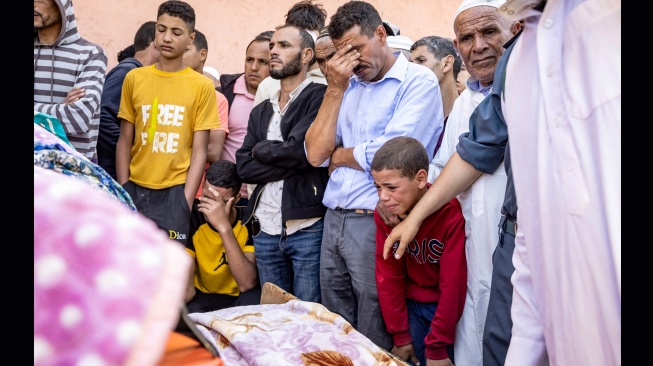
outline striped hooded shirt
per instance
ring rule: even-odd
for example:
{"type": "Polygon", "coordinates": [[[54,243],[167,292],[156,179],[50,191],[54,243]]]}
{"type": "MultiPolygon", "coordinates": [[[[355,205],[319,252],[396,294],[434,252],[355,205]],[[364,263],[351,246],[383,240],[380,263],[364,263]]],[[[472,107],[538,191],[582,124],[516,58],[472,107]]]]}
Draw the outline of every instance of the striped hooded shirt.
{"type": "Polygon", "coordinates": [[[96,148],[99,130],[100,116],[100,102],[107,65],[107,57],[104,48],[81,37],[77,29],[72,0],[54,0],[61,13],[62,25],[61,32],[54,43],[50,45],[41,44],[36,29],[34,33],[34,110],[53,116],[61,122],[69,140],[74,148],[95,163],[98,161],[96,148]],[[64,99],[74,86],[86,89],[85,96],[73,104],[64,104],[64,99]]]}

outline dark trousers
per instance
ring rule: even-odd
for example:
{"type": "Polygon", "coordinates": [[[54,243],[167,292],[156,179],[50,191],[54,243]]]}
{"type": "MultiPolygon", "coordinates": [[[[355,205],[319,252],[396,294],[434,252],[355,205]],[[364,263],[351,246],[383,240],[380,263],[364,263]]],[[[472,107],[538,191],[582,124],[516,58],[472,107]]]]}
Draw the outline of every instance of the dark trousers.
{"type": "Polygon", "coordinates": [[[238,296],[234,296],[222,294],[218,294],[204,293],[196,288],[196,295],[187,303],[188,313],[204,312],[208,312],[236,306],[255,305],[260,304],[261,292],[261,287],[257,287],[242,293],[238,296]]]}
{"type": "MultiPolygon", "coordinates": [[[[408,312],[409,322],[409,330],[411,335],[413,347],[416,355],[421,365],[426,365],[426,361],[425,352],[426,348],[424,340],[425,338],[431,330],[431,325],[438,306],[438,302],[422,303],[406,299],[406,304],[408,312]]],[[[446,350],[451,362],[455,364],[453,344],[446,346],[446,350]]],[[[415,365],[410,358],[407,362],[410,365],[415,365]]]]}
{"type": "Polygon", "coordinates": [[[324,227],[320,259],[320,276],[321,298],[322,304],[331,311],[340,315],[356,329],[378,346],[389,351],[393,348],[393,341],[385,326],[379,305],[375,273],[376,227],[373,214],[366,214],[327,209],[324,220],[324,227]]]}
{"type": "Polygon", "coordinates": [[[511,282],[511,277],[514,271],[514,267],[512,261],[512,257],[515,247],[515,237],[501,229],[499,235],[499,242],[493,253],[493,268],[489,301],[488,308],[483,337],[483,366],[491,366],[504,365],[511,336],[512,321],[511,316],[511,308],[513,288],[511,282]]]}
{"type": "Polygon", "coordinates": [[[167,188],[157,190],[144,187],[129,181],[122,186],[130,196],[139,213],[151,220],[161,229],[164,231],[169,238],[185,246],[189,237],[190,223],[190,208],[184,194],[184,184],[177,185],[167,188]]]}

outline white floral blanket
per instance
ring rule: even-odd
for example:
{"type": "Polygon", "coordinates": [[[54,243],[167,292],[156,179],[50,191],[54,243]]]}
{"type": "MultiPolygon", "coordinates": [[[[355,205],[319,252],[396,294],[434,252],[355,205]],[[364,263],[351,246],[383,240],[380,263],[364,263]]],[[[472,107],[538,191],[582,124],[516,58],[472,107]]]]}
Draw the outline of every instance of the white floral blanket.
{"type": "Polygon", "coordinates": [[[358,366],[373,365],[397,365],[393,358],[366,337],[357,331],[343,318],[320,304],[298,300],[291,300],[283,304],[270,304],[235,307],[211,312],[188,314],[203,335],[216,346],[225,365],[233,366],[242,365],[276,365],[280,366],[327,365],[341,366],[354,365],[358,366]]]}

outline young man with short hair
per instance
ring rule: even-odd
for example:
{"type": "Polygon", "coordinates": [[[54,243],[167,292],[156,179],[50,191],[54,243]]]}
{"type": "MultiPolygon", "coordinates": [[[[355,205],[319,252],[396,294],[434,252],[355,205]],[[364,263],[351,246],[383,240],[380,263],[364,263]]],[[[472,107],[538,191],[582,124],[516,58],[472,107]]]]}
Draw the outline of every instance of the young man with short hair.
{"type": "Polygon", "coordinates": [[[116,148],[116,164],[118,181],[131,196],[139,212],[156,222],[159,227],[167,232],[170,238],[185,245],[189,235],[190,211],[203,174],[207,158],[207,147],[210,130],[220,126],[214,86],[210,79],[186,66],[183,61],[184,52],[194,41],[195,11],[186,2],[170,0],[161,4],[158,9],[155,43],[160,53],[159,62],[151,66],[133,69],[125,77],[118,117],[122,119],[120,135],[116,148]]]}
{"type": "Polygon", "coordinates": [[[99,134],[97,144],[98,164],[108,172],[116,180],[116,146],[120,133],[120,120],[118,116],[123,82],[127,73],[136,67],[148,66],[158,62],[159,52],[154,44],[156,21],[149,21],[142,24],[136,32],[133,45],[135,53],[132,57],[128,57],[121,61],[106,75],[101,102],[99,134]]]}
{"type": "MultiPolygon", "coordinates": [[[[226,136],[229,132],[228,121],[228,102],[226,98],[223,94],[216,90],[215,93],[217,98],[219,119],[220,127],[210,130],[209,139],[207,150],[207,157],[206,170],[212,162],[219,160],[222,154],[224,143],[226,136]]],[[[195,71],[204,75],[203,69],[208,53],[208,43],[204,34],[195,28],[195,38],[193,42],[187,49],[183,57],[185,64],[195,71]]],[[[203,176],[195,198],[196,202],[202,194],[203,186],[205,180],[203,176]]]]}
{"type": "MultiPolygon", "coordinates": [[[[229,111],[228,102],[225,96],[220,92],[216,90],[215,94],[217,98],[219,119],[220,127],[210,130],[207,154],[207,169],[209,164],[220,159],[222,154],[225,137],[229,133],[228,124],[228,117],[229,111]]],[[[184,54],[183,59],[185,64],[192,69],[200,74],[204,75],[203,69],[208,55],[208,43],[204,34],[195,28],[195,38],[184,54]]],[[[199,189],[197,197],[201,194],[201,190],[202,184],[199,189]]]]}
{"type": "MultiPolygon", "coordinates": [[[[290,25],[302,28],[309,33],[315,42],[320,31],[324,28],[327,15],[326,10],[319,4],[313,3],[313,0],[303,0],[294,4],[288,11],[285,16],[286,19],[284,25],[290,25]]],[[[254,105],[257,105],[273,96],[279,90],[280,86],[278,79],[267,77],[260,84],[257,90],[254,101],[254,105]]],[[[325,76],[317,65],[313,62],[309,67],[307,78],[316,83],[327,84],[325,76]]]]}
{"type": "Polygon", "coordinates": [[[443,131],[440,135],[434,151],[434,156],[437,152],[441,144],[449,115],[451,112],[455,101],[459,95],[456,83],[456,79],[460,70],[462,65],[462,61],[451,39],[437,36],[427,36],[417,40],[410,48],[410,61],[428,67],[437,77],[441,92],[443,103],[444,124],[443,131]]]}
{"type": "Polygon", "coordinates": [[[302,27],[284,26],[275,31],[270,42],[270,76],[280,80],[281,88],[269,99],[254,107],[250,115],[247,134],[243,145],[236,153],[238,172],[244,182],[257,184],[250,198],[247,209],[249,222],[253,215],[260,225],[260,232],[253,232],[257,263],[261,283],[269,282],[273,283],[304,301],[320,302],[320,249],[322,240],[324,207],[322,199],[328,177],[326,168],[317,168],[310,165],[302,148],[306,131],[317,115],[326,87],[307,79],[307,69],[314,59],[314,43],[312,38],[302,27]]]}
{"type": "MultiPolygon", "coordinates": [[[[439,365],[453,365],[454,357],[453,346],[456,335],[456,324],[462,315],[465,299],[467,271],[465,253],[465,223],[459,201],[454,198],[424,220],[415,238],[409,243],[408,254],[399,259],[383,260],[384,241],[393,228],[384,223],[379,214],[375,212],[376,234],[376,278],[380,307],[388,332],[392,335],[394,346],[391,352],[401,359],[428,366],[427,360],[437,360],[439,365]]],[[[371,172],[379,198],[379,202],[385,209],[402,218],[406,216],[428,189],[427,174],[429,159],[424,146],[413,137],[399,136],[388,141],[375,153],[371,166],[371,172]]]]}
{"type": "MultiPolygon", "coordinates": [[[[224,94],[229,104],[229,132],[225,139],[221,159],[236,162],[235,153],[242,146],[247,130],[249,115],[254,105],[254,100],[257,89],[262,80],[269,76],[269,44],[273,31],[265,31],[257,35],[247,46],[243,73],[235,74],[221,74],[220,79],[220,87],[215,89],[224,94]]],[[[241,206],[247,206],[248,198],[247,184],[243,184],[241,188],[241,198],[237,205],[241,206]]]]}

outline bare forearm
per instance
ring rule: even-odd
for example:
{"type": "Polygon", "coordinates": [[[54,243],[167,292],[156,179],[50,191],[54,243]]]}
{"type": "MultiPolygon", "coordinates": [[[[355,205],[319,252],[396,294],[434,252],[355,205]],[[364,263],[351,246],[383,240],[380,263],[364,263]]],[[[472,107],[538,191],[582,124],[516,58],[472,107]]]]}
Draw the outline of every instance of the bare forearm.
{"type": "Polygon", "coordinates": [[[124,185],[129,180],[130,168],[129,170],[130,160],[130,155],[129,146],[123,146],[126,145],[123,139],[120,137],[116,146],[116,177],[119,184],[124,185]]]}
{"type": "Polygon", "coordinates": [[[476,179],[483,174],[477,170],[470,164],[463,160],[457,152],[454,153],[432,185],[411,211],[409,216],[412,216],[422,221],[428,216],[439,209],[445,204],[471,186],[476,179]]]}
{"type": "Polygon", "coordinates": [[[209,134],[209,130],[203,130],[201,131],[194,131],[193,138],[192,149],[190,159],[190,163],[186,179],[186,183],[184,187],[184,193],[190,208],[192,204],[199,187],[203,175],[207,160],[207,153],[209,134]]]}
{"type": "Polygon", "coordinates": [[[189,204],[189,207],[192,207],[192,203],[199,188],[200,182],[202,178],[206,164],[206,153],[199,152],[195,153],[195,150],[191,156],[191,160],[186,179],[186,182],[184,188],[184,192],[186,199],[189,204]]]}
{"type": "Polygon", "coordinates": [[[305,141],[308,161],[314,166],[319,166],[331,156],[335,149],[336,139],[336,129],[338,114],[341,106],[344,93],[343,91],[335,88],[328,87],[325,93],[323,101],[315,120],[306,132],[305,141]]]}
{"type": "Polygon", "coordinates": [[[226,255],[232,274],[238,285],[241,292],[247,291],[255,287],[257,283],[257,269],[253,257],[255,256],[251,252],[252,260],[246,256],[250,253],[244,253],[236,239],[230,226],[224,230],[219,230],[222,237],[226,255]]]}
{"type": "Polygon", "coordinates": [[[210,130],[207,157],[207,161],[210,163],[221,159],[221,157],[223,150],[226,134],[224,130],[216,130],[210,130]]]}
{"type": "Polygon", "coordinates": [[[131,147],[133,143],[134,133],[134,127],[129,122],[121,121],[120,132],[116,147],[116,177],[119,184],[124,185],[129,180],[131,155],[131,147]]]}
{"type": "Polygon", "coordinates": [[[334,151],[331,157],[331,163],[337,167],[347,167],[358,170],[363,171],[363,169],[358,163],[355,159],[353,154],[354,148],[350,148],[338,147],[334,151]]]}

